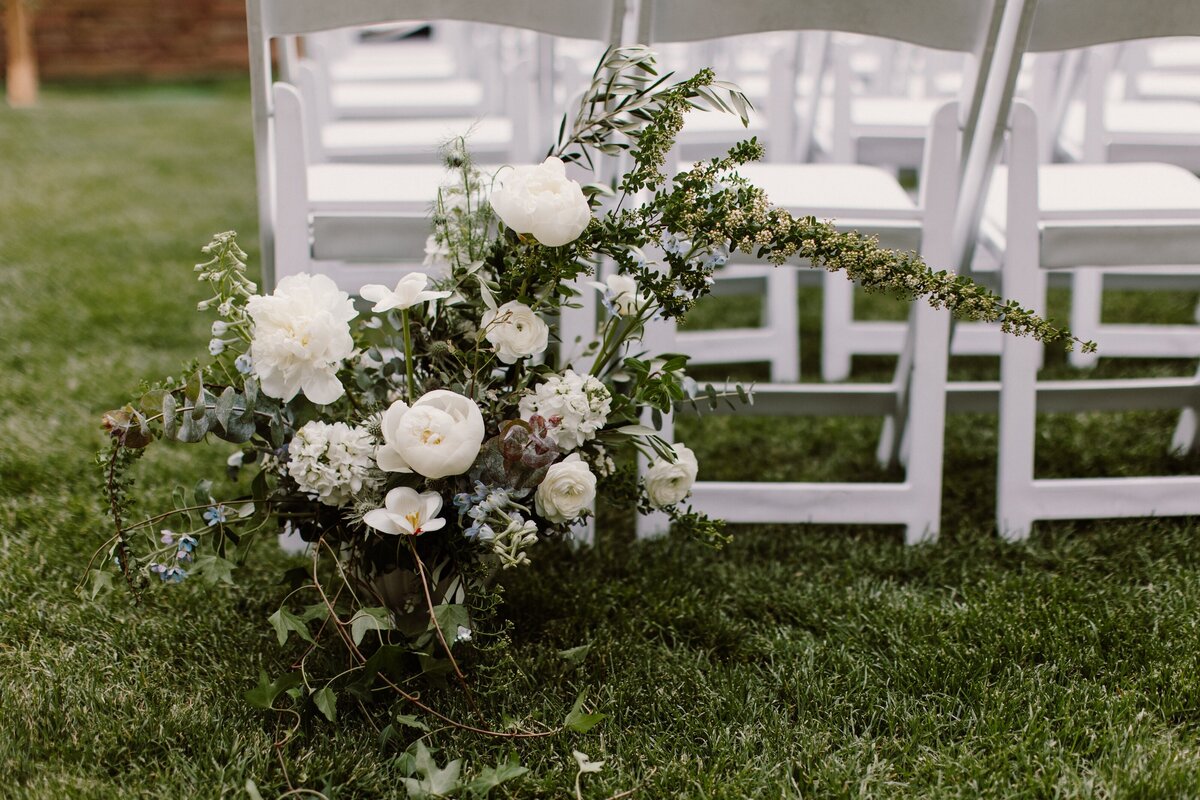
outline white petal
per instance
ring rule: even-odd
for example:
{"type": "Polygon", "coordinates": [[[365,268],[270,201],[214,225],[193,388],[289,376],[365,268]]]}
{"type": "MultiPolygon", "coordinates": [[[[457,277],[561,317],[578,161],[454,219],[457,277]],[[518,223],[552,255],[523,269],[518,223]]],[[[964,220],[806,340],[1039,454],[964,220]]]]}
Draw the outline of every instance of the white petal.
{"type": "Polygon", "coordinates": [[[370,527],[383,533],[398,535],[405,533],[395,522],[392,514],[388,513],[385,509],[375,509],[366,513],[363,518],[364,523],[370,527]]]}

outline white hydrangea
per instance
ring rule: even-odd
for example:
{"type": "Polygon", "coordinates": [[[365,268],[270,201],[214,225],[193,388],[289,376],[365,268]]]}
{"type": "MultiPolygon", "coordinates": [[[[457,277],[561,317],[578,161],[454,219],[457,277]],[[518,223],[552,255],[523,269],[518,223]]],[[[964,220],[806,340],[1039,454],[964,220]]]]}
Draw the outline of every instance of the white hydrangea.
{"type": "Polygon", "coordinates": [[[604,424],[611,409],[611,394],[605,385],[592,375],[582,376],[569,369],[560,376],[554,376],[535,387],[534,392],[522,398],[519,407],[522,418],[528,421],[534,414],[545,418],[550,425],[549,434],[557,446],[565,452],[574,450],[593,437],[604,424]]]}
{"type": "Polygon", "coordinates": [[[287,471],[303,491],[316,497],[321,503],[332,506],[341,506],[355,494],[374,483],[370,472],[375,466],[374,457],[375,443],[369,432],[362,428],[349,426],[341,422],[330,424],[312,420],[299,429],[289,445],[287,471]]]}

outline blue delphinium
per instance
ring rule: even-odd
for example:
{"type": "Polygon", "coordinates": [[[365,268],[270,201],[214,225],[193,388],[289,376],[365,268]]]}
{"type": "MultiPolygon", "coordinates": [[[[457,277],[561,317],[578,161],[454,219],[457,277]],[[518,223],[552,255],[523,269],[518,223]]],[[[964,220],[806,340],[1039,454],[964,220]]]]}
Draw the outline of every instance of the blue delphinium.
{"type": "Polygon", "coordinates": [[[225,523],[228,518],[226,509],[222,504],[218,504],[207,509],[203,512],[203,518],[210,527],[225,523]]]}

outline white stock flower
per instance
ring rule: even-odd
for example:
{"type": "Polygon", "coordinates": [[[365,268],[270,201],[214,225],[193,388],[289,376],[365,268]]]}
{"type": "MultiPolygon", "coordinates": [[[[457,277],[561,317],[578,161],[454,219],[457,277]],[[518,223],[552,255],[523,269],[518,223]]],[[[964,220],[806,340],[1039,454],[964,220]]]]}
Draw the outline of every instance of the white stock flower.
{"type": "Polygon", "coordinates": [[[351,354],[354,347],[348,324],[356,315],[351,298],[327,276],[301,273],[282,279],[272,295],[250,297],[246,309],[254,324],[250,353],[252,368],[265,395],[288,402],[299,392],[316,404],[331,404],[344,394],[344,389],[336,374],[343,360],[351,354]]]}
{"type": "Polygon", "coordinates": [[[419,493],[410,487],[399,487],[387,492],[384,508],[371,510],[363,516],[364,523],[370,527],[383,533],[395,535],[416,535],[440,529],[446,524],[445,519],[437,516],[442,507],[443,501],[439,493],[432,491],[419,493]]]}
{"type": "Polygon", "coordinates": [[[371,310],[376,313],[382,313],[394,309],[404,310],[425,302],[450,296],[450,291],[427,291],[428,277],[425,273],[414,272],[401,277],[394,290],[389,290],[386,286],[375,284],[364,285],[360,290],[360,294],[364,299],[375,303],[371,310]]]}
{"type": "Polygon", "coordinates": [[[312,420],[297,430],[288,447],[287,471],[303,491],[316,497],[322,504],[340,506],[372,482],[368,471],[374,466],[373,456],[375,445],[369,433],[363,429],[349,426],[341,422],[330,424],[312,420]]]}
{"type": "Polygon", "coordinates": [[[414,472],[431,479],[461,474],[468,470],[479,452],[485,432],[482,414],[474,401],[462,395],[446,390],[434,390],[423,395],[410,407],[402,401],[394,402],[383,415],[382,431],[385,442],[377,449],[376,458],[381,469],[392,472],[414,472]]]}
{"type": "Polygon", "coordinates": [[[579,237],[591,219],[590,208],[578,182],[566,178],[564,163],[558,158],[550,156],[541,165],[516,167],[501,171],[497,177],[498,187],[493,190],[490,199],[493,209],[507,227],[521,234],[532,234],[542,245],[558,247],[569,243],[579,237]]]}
{"type": "Polygon", "coordinates": [[[517,301],[510,301],[494,309],[489,309],[481,316],[481,325],[486,339],[492,345],[499,359],[506,364],[512,364],[526,357],[544,352],[548,344],[549,329],[546,323],[527,306],[517,301]]]}
{"type": "Polygon", "coordinates": [[[551,376],[520,400],[519,409],[522,419],[527,421],[535,414],[545,418],[549,425],[548,434],[558,447],[566,453],[575,449],[594,436],[605,423],[611,408],[611,393],[601,381],[591,375],[581,376],[569,369],[560,376],[551,376]]]}
{"type": "Polygon", "coordinates": [[[596,478],[586,463],[581,460],[578,453],[573,453],[563,460],[551,465],[536,491],[535,506],[539,515],[554,523],[560,523],[575,519],[591,506],[596,496],[596,478]]]}
{"type": "Polygon", "coordinates": [[[675,463],[659,460],[652,463],[646,472],[645,484],[651,505],[660,508],[680,502],[689,494],[697,476],[698,464],[694,454],[689,448],[681,444],[674,444],[673,448],[676,458],[675,463]]]}

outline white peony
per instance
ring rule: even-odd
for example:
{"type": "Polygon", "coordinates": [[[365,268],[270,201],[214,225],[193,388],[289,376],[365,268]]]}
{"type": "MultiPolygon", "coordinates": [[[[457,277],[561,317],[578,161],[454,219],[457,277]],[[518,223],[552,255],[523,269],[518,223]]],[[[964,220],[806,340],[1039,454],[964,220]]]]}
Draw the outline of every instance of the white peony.
{"type": "Polygon", "coordinates": [[[491,194],[490,201],[494,210],[507,227],[521,234],[531,234],[543,245],[555,247],[567,244],[579,237],[591,219],[591,210],[578,182],[566,178],[564,163],[558,158],[550,156],[541,165],[516,167],[501,171],[497,177],[498,185],[491,194]]]}
{"type": "Polygon", "coordinates": [[[319,502],[332,506],[341,506],[355,494],[371,484],[370,469],[375,466],[373,458],[375,444],[369,433],[363,429],[349,426],[341,422],[330,424],[312,420],[297,430],[288,447],[287,471],[303,491],[316,497],[319,502]]]}
{"type": "Polygon", "coordinates": [[[527,306],[517,301],[509,301],[495,310],[489,309],[482,315],[481,324],[485,337],[492,345],[499,359],[506,364],[512,364],[523,358],[544,352],[548,344],[549,329],[546,323],[527,306]]]}
{"type": "Polygon", "coordinates": [[[681,444],[674,444],[673,448],[676,458],[674,462],[656,461],[651,464],[645,475],[645,484],[651,505],[657,508],[675,504],[681,501],[689,494],[697,476],[698,464],[694,454],[689,448],[681,444]]]}
{"type": "Polygon", "coordinates": [[[364,299],[376,303],[371,310],[376,313],[382,313],[394,309],[404,310],[428,301],[449,297],[451,293],[447,291],[427,291],[428,279],[426,273],[414,272],[401,277],[394,290],[389,290],[386,286],[375,284],[364,285],[359,292],[364,299]]]}
{"type": "Polygon", "coordinates": [[[380,469],[393,472],[414,472],[431,479],[461,474],[468,470],[479,452],[485,432],[482,414],[474,401],[462,395],[446,390],[434,390],[423,395],[410,407],[402,401],[394,402],[383,415],[382,424],[384,444],[379,447],[376,456],[380,469]]]}
{"type": "Polygon", "coordinates": [[[581,376],[568,368],[561,376],[551,376],[520,400],[519,408],[522,419],[528,420],[535,414],[545,418],[549,424],[549,436],[562,451],[566,452],[576,449],[586,441],[595,437],[596,432],[604,425],[611,408],[611,393],[601,381],[591,375],[581,376]]]}
{"type": "Polygon", "coordinates": [[[282,279],[272,295],[251,297],[246,306],[253,323],[250,355],[253,373],[258,377],[262,391],[267,395],[288,402],[299,392],[315,404],[332,404],[343,395],[344,389],[336,374],[343,360],[351,354],[354,347],[348,324],[356,315],[350,296],[340,290],[328,276],[301,273],[282,279]]]}
{"type": "Polygon", "coordinates": [[[446,525],[445,519],[437,516],[443,506],[443,499],[439,493],[432,491],[419,493],[408,487],[399,487],[387,492],[384,508],[368,511],[363,517],[364,524],[383,533],[394,535],[416,535],[440,529],[446,525]]]}
{"type": "Polygon", "coordinates": [[[538,514],[552,522],[560,524],[577,518],[594,503],[596,495],[596,477],[585,462],[581,460],[578,453],[573,453],[563,460],[551,465],[535,493],[535,506],[538,514]]]}

